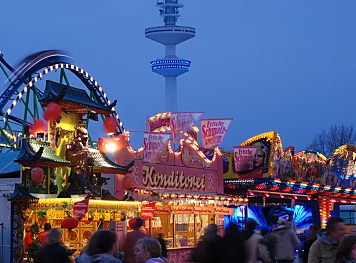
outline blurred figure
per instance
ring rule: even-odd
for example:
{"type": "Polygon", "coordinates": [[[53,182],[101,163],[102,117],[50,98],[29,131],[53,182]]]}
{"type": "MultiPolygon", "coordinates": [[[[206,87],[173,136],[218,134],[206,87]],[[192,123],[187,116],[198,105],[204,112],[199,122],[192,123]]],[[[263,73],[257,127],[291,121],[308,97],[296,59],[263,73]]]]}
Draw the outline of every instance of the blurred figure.
{"type": "Polygon", "coordinates": [[[354,234],[350,234],[352,235],[345,236],[341,241],[338,248],[336,258],[336,263],[352,263],[356,262],[356,235],[354,234]]]}
{"type": "Polygon", "coordinates": [[[224,237],[218,243],[214,248],[213,256],[211,262],[237,263],[245,263],[247,258],[246,252],[244,247],[242,235],[237,225],[232,223],[226,228],[224,237]]]}
{"type": "Polygon", "coordinates": [[[269,231],[265,228],[264,227],[261,231],[261,234],[263,238],[262,243],[264,243],[267,247],[269,253],[270,259],[271,257],[272,262],[275,262],[276,254],[276,248],[278,241],[278,237],[275,233],[271,232],[267,232],[269,231]]]}
{"type": "Polygon", "coordinates": [[[157,239],[146,237],[137,241],[136,245],[134,250],[135,252],[136,263],[163,263],[168,262],[162,255],[161,246],[157,239]]]}
{"type": "Polygon", "coordinates": [[[279,220],[278,218],[277,227],[272,231],[278,236],[278,240],[276,248],[276,259],[278,263],[292,263],[294,260],[294,248],[296,245],[299,250],[303,247],[295,232],[289,228],[286,224],[286,222],[284,219],[280,218],[279,220]]]}
{"type": "Polygon", "coordinates": [[[308,263],[334,263],[336,260],[336,253],[339,242],[344,237],[346,229],[345,228],[345,224],[343,219],[338,217],[330,217],[327,222],[326,233],[323,233],[322,237],[315,241],[312,245],[309,252],[308,259],[308,263]]]}
{"type": "Polygon", "coordinates": [[[258,225],[256,221],[252,219],[250,219],[246,222],[245,226],[245,230],[243,234],[244,236],[244,244],[247,254],[247,262],[250,263],[256,263],[258,259],[259,260],[260,260],[264,263],[270,263],[272,262],[266,245],[264,244],[262,235],[258,234],[255,230],[257,226],[258,225]]]}
{"type": "Polygon", "coordinates": [[[75,258],[75,263],[92,263],[96,262],[105,263],[122,263],[122,261],[114,257],[117,251],[117,237],[115,233],[108,230],[99,230],[94,233],[90,239],[86,249],[81,255],[75,258]]]}
{"type": "Polygon", "coordinates": [[[306,263],[308,262],[308,258],[309,252],[311,246],[317,239],[317,234],[319,230],[320,229],[316,226],[312,225],[310,228],[309,234],[305,242],[304,241],[303,256],[303,262],[306,263]]]}
{"type": "Polygon", "coordinates": [[[137,241],[147,236],[139,230],[143,225],[144,221],[142,218],[138,217],[136,218],[130,219],[129,224],[129,226],[134,230],[131,232],[127,233],[126,238],[124,242],[123,248],[124,256],[124,261],[128,263],[134,263],[136,262],[134,250],[137,241]]]}
{"type": "Polygon", "coordinates": [[[51,228],[51,224],[49,223],[45,223],[44,226],[44,231],[39,234],[38,237],[42,246],[44,246],[46,241],[46,235],[51,228]]]}
{"type": "Polygon", "coordinates": [[[69,258],[67,249],[61,245],[62,234],[59,230],[54,228],[46,232],[46,245],[41,248],[35,260],[35,263],[69,263],[71,262],[69,258]]]}
{"type": "Polygon", "coordinates": [[[215,224],[209,224],[204,230],[204,234],[201,239],[197,246],[193,251],[191,257],[191,261],[196,262],[204,263],[213,262],[212,259],[215,256],[213,254],[215,251],[214,247],[221,241],[221,237],[217,234],[218,230],[218,226],[215,224]]]}
{"type": "Polygon", "coordinates": [[[288,214],[288,219],[286,221],[286,226],[290,229],[294,231],[296,234],[297,230],[296,225],[294,221],[293,220],[293,214],[288,214]]]}
{"type": "Polygon", "coordinates": [[[161,233],[159,233],[157,239],[161,246],[162,252],[162,256],[166,258],[167,258],[167,250],[165,240],[163,238],[163,234],[161,233]]]}
{"type": "Polygon", "coordinates": [[[26,233],[24,239],[24,252],[27,253],[28,251],[28,247],[33,241],[33,236],[30,230],[32,229],[30,228],[32,227],[28,226],[26,228],[26,233]]]}

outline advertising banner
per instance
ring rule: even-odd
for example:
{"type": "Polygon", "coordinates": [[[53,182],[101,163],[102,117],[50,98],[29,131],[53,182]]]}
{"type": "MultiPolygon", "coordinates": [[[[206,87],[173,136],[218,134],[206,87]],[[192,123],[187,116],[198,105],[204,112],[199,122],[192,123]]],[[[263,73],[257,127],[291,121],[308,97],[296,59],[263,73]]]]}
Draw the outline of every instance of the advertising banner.
{"type": "Polygon", "coordinates": [[[156,204],[155,202],[151,202],[153,203],[143,204],[141,207],[141,217],[145,219],[152,219],[154,217],[155,207],[156,209],[156,204]]]}
{"type": "Polygon", "coordinates": [[[201,127],[202,137],[203,147],[209,149],[214,148],[218,146],[222,143],[224,137],[232,120],[232,118],[222,118],[220,119],[202,119],[201,122],[201,127]]]}
{"type": "Polygon", "coordinates": [[[167,215],[171,214],[171,207],[169,206],[156,206],[154,213],[154,215],[167,215]]]}
{"type": "Polygon", "coordinates": [[[235,171],[239,173],[248,172],[253,170],[255,165],[255,156],[257,149],[257,147],[253,146],[235,146],[234,149],[234,167],[235,171]]]}
{"type": "Polygon", "coordinates": [[[218,215],[233,215],[234,213],[234,208],[221,207],[217,206],[219,207],[215,207],[215,214],[218,215]]]}
{"type": "Polygon", "coordinates": [[[194,214],[206,214],[210,215],[214,214],[215,210],[215,208],[210,206],[194,206],[194,214]]]}
{"type": "Polygon", "coordinates": [[[147,131],[150,132],[155,132],[162,131],[170,129],[170,113],[159,113],[147,120],[147,131]]]}
{"type": "Polygon", "coordinates": [[[176,214],[194,214],[194,208],[193,206],[185,205],[178,205],[174,206],[171,206],[171,213],[176,214]]]}
{"type": "Polygon", "coordinates": [[[88,198],[81,201],[77,202],[74,203],[73,212],[73,217],[77,217],[81,218],[85,217],[86,214],[88,210],[89,203],[89,199],[88,198]]]}
{"type": "Polygon", "coordinates": [[[188,131],[191,129],[195,121],[196,121],[200,118],[203,113],[204,112],[173,112],[175,113],[171,113],[170,124],[174,141],[178,141],[181,137],[181,133],[188,131]]]}
{"type": "Polygon", "coordinates": [[[146,132],[145,131],[143,140],[144,152],[144,161],[146,162],[155,163],[159,163],[161,160],[162,155],[167,155],[167,143],[170,137],[170,133],[160,133],[146,132]]]}

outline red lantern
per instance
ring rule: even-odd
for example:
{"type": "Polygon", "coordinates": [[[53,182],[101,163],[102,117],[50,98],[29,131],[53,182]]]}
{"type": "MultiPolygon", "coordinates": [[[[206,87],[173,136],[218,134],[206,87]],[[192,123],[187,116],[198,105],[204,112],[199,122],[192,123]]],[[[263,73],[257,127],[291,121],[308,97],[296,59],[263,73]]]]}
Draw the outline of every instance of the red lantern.
{"type": "Polygon", "coordinates": [[[43,182],[45,177],[44,174],[44,172],[42,168],[36,167],[31,170],[31,179],[35,184],[39,184],[43,182]]]}
{"type": "Polygon", "coordinates": [[[109,134],[113,134],[117,132],[117,120],[113,117],[108,117],[104,119],[104,128],[106,133],[109,134]]]}
{"type": "Polygon", "coordinates": [[[43,116],[45,120],[53,122],[57,120],[60,115],[62,111],[60,106],[56,103],[52,102],[50,102],[45,109],[43,116]]]}
{"type": "Polygon", "coordinates": [[[30,126],[30,133],[36,136],[37,136],[37,133],[46,133],[47,129],[47,126],[45,122],[39,119],[34,119],[33,125],[32,123],[30,126]]]}
{"type": "Polygon", "coordinates": [[[72,217],[67,217],[69,218],[64,218],[61,223],[61,228],[65,228],[69,230],[70,231],[78,226],[79,222],[78,220],[72,217]]]}

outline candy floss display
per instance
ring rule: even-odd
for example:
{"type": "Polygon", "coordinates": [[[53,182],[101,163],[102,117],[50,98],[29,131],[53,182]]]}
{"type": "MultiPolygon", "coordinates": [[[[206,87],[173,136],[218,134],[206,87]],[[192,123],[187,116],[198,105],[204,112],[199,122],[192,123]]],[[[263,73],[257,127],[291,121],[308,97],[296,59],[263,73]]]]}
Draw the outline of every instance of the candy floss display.
{"type": "MultiPolygon", "coordinates": [[[[129,145],[129,133],[124,133],[125,138],[116,157],[116,164],[125,165],[131,160],[135,160],[131,173],[116,179],[116,197],[121,198],[125,190],[127,195],[133,199],[142,202],[141,215],[145,220],[146,231],[154,236],[163,233],[168,249],[170,262],[178,262],[177,259],[189,255],[188,251],[196,245],[205,226],[211,223],[216,223],[222,235],[224,224],[224,215],[233,214],[233,209],[226,206],[245,203],[244,199],[224,195],[223,174],[223,156],[218,147],[207,149],[202,148],[195,138],[198,130],[191,118],[185,117],[189,113],[184,113],[184,119],[190,119],[190,125],[182,124],[178,130],[174,130],[174,139],[170,128],[177,129],[178,125],[171,125],[170,119],[172,115],[168,113],[163,113],[150,118],[148,124],[148,130],[143,137],[143,147],[135,152],[129,145]],[[181,138],[180,140],[173,142],[177,138],[181,138]],[[122,189],[123,184],[127,189],[122,189]]],[[[174,119],[180,119],[179,114],[174,112],[174,119]]]]}

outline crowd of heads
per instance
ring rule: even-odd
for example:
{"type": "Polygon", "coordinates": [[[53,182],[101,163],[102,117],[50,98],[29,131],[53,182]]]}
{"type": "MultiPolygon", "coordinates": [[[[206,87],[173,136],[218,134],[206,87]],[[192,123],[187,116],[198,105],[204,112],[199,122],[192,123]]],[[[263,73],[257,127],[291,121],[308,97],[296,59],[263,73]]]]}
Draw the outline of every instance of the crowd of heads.
{"type": "MultiPolygon", "coordinates": [[[[243,245],[256,231],[258,224],[254,219],[248,219],[245,223],[243,230],[235,224],[231,224],[225,229],[223,238],[218,235],[219,229],[216,224],[209,224],[204,229],[204,233],[195,251],[196,262],[204,262],[198,258],[209,257],[212,260],[224,260],[224,262],[245,262],[248,258],[248,249],[243,245]],[[238,261],[236,258],[237,251],[239,255],[238,261]]],[[[317,240],[323,237],[327,238],[337,249],[335,252],[336,263],[352,262],[356,260],[356,234],[346,235],[346,226],[342,218],[332,217],[327,220],[326,228],[321,231],[319,227],[311,225],[306,240],[311,241],[310,245],[317,240]]],[[[100,229],[96,231],[91,237],[83,252],[89,257],[94,255],[103,254],[108,254],[114,256],[118,251],[118,239],[116,234],[112,231],[100,229]]],[[[162,246],[159,240],[145,235],[144,237],[137,240],[132,248],[135,258],[135,263],[143,263],[148,262],[152,263],[159,262],[167,262],[162,260],[162,246]]],[[[62,245],[62,232],[58,229],[52,227],[47,222],[44,226],[46,241],[46,245],[62,245]]],[[[144,220],[140,218],[134,218],[129,221],[129,226],[134,231],[138,231],[144,224],[144,220]]],[[[286,220],[279,218],[275,230],[288,228],[286,220]]],[[[268,240],[270,233],[266,228],[260,228],[261,239],[268,240]]],[[[307,250],[304,247],[304,253],[309,253],[310,246],[307,250]]],[[[163,235],[160,235],[161,240],[163,235]]]]}

